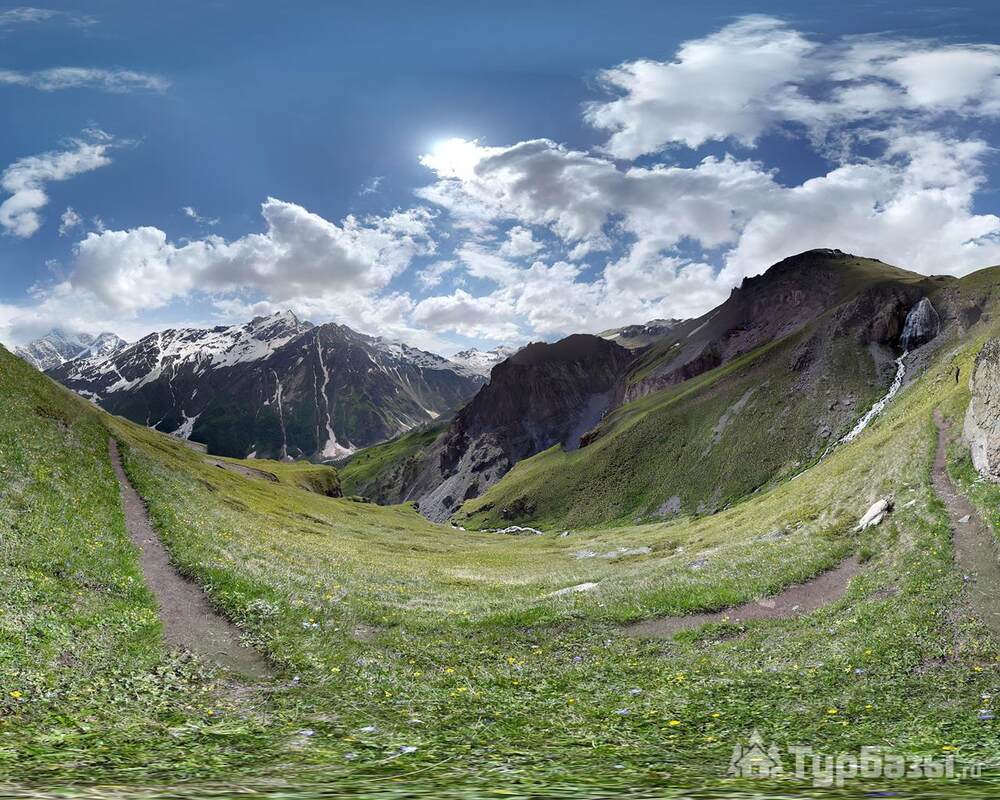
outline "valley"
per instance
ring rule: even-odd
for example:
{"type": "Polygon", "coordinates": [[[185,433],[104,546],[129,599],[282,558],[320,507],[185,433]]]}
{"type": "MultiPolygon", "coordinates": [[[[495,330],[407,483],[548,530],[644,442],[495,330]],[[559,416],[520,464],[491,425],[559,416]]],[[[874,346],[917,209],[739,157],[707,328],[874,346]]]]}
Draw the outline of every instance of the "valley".
{"type": "MultiPolygon", "coordinates": [[[[810,743],[823,752],[850,752],[881,741],[913,755],[957,754],[963,763],[996,763],[992,705],[1000,658],[980,593],[964,579],[941,481],[942,462],[982,518],[996,525],[996,487],[977,478],[961,436],[971,375],[984,342],[997,334],[996,270],[957,280],[899,278],[782,322],[719,339],[721,364],[625,401],[622,387],[672,374],[678,362],[591,341],[531,349],[505,369],[543,370],[529,398],[582,378],[581,366],[601,363],[605,382],[549,405],[559,425],[531,426],[525,407],[514,406],[502,425],[540,450],[521,459],[482,494],[463,503],[450,525],[430,522],[412,504],[378,505],[361,496],[387,474],[412,477],[458,426],[506,412],[501,401],[477,411],[475,400],[451,422],[419,429],[355,455],[337,471],[307,462],[226,459],[99,409],[0,349],[0,527],[3,612],[0,639],[0,768],[9,797],[46,796],[46,787],[115,785],[121,797],[204,797],[207,791],[307,797],[310,791],[390,796],[402,780],[409,795],[460,796],[464,793],[681,796],[697,791],[756,796],[753,780],[725,777],[734,745],[757,729],[766,740],[810,743]],[[267,673],[248,676],[177,645],[126,526],[109,440],[173,567],[267,664],[267,673]],[[914,349],[900,390],[857,438],[827,450],[888,389],[907,312],[925,292],[942,317],[938,335],[914,349]],[[779,600],[814,579],[831,583],[812,604],[779,600]],[[880,525],[857,530],[866,509],[888,496],[894,508],[880,525]],[[592,431],[578,432],[594,393],[612,398],[592,431]],[[647,627],[690,614],[701,623],[650,637],[647,627]],[[507,535],[470,528],[507,528],[512,517],[542,530],[541,535],[507,535]],[[779,610],[757,615],[731,612],[770,599],[779,610]],[[950,422],[939,443],[936,413],[950,422]],[[677,494],[667,514],[649,514],[677,494]]],[[[991,790],[986,779],[948,783],[951,796],[991,790]]],[[[502,388],[504,367],[495,367],[490,385],[502,388]]],[[[887,783],[860,781],[858,790],[881,790],[887,783]]]]}

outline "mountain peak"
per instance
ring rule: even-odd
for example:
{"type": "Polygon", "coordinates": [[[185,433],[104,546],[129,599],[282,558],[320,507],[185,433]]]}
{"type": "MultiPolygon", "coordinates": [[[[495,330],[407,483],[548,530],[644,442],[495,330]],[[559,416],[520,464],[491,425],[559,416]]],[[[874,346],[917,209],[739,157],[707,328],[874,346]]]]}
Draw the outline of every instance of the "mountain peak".
{"type": "Polygon", "coordinates": [[[82,332],[72,332],[60,327],[54,327],[44,335],[15,349],[14,353],[41,371],[57,367],[80,356],[96,343],[99,338],[91,334],[82,332]]]}

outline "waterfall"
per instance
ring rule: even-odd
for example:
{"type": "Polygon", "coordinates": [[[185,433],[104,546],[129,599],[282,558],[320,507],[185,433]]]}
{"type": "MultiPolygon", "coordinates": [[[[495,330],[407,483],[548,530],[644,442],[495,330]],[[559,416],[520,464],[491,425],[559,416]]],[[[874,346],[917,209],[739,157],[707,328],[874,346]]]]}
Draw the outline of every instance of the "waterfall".
{"type": "Polygon", "coordinates": [[[900,389],[905,373],[905,359],[909,352],[904,352],[895,362],[897,366],[897,371],[895,377],[886,394],[881,398],[861,417],[852,430],[838,441],[837,445],[853,441],[868,425],[871,421],[877,417],[900,389]]]}

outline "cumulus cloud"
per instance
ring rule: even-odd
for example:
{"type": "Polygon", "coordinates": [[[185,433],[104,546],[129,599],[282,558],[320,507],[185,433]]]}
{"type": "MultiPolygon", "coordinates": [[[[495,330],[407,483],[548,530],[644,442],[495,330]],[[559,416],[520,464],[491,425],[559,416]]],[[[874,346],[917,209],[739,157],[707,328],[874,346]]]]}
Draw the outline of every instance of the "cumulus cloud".
{"type": "Polygon", "coordinates": [[[450,295],[427,298],[416,305],[413,311],[413,319],[419,325],[434,331],[451,331],[470,337],[503,340],[520,337],[520,333],[516,324],[511,321],[515,309],[505,304],[502,298],[494,296],[474,296],[460,288],[450,295]]]}
{"type": "Polygon", "coordinates": [[[171,242],[162,230],[152,227],[91,233],[77,245],[68,287],[89,294],[106,307],[128,314],[159,307],[187,294],[257,290],[278,303],[304,297],[328,298],[350,292],[365,294],[382,289],[418,254],[433,252],[429,231],[431,216],[425,209],[401,210],[386,216],[360,219],[349,215],[339,225],[294,204],[269,197],[261,208],[267,231],[229,241],[217,236],[179,243],[171,242]]]}
{"type": "Polygon", "coordinates": [[[95,89],[111,93],[121,94],[135,92],[151,92],[160,93],[166,91],[171,85],[169,80],[157,75],[133,70],[108,69],[79,67],[59,67],[29,72],[10,70],[0,70],[0,85],[17,86],[49,92],[73,89],[95,89]]]}
{"type": "Polygon", "coordinates": [[[588,106],[585,117],[596,128],[613,131],[606,149],[620,158],[631,158],[660,149],[668,143],[681,143],[693,149],[710,140],[721,140],[731,137],[751,145],[776,118],[781,108],[795,103],[799,94],[795,84],[817,46],[777,19],[751,15],[705,38],[684,43],[672,62],[643,60],[626,63],[601,73],[600,80],[610,90],[621,94],[616,99],[588,106]]]}
{"type": "Polygon", "coordinates": [[[42,223],[39,211],[48,204],[49,198],[45,188],[48,183],[62,181],[112,163],[108,152],[117,143],[107,134],[98,130],[89,130],[82,137],[70,140],[64,149],[23,158],[8,166],[0,176],[0,187],[8,196],[0,206],[0,224],[6,232],[25,239],[36,233],[42,223]]]}
{"type": "Polygon", "coordinates": [[[543,245],[534,239],[532,231],[528,228],[520,226],[514,226],[508,231],[506,241],[499,247],[499,253],[504,256],[515,258],[521,258],[533,256],[543,249],[543,245]]]}
{"type": "Polygon", "coordinates": [[[733,140],[751,147],[766,130],[791,123],[820,135],[845,122],[890,120],[896,125],[901,117],[952,114],[993,117],[1000,114],[1000,47],[995,45],[951,44],[876,36],[849,37],[824,45],[776,18],[750,15],[708,36],[682,44],[673,61],[630,61],[601,73],[600,80],[614,98],[589,104],[585,116],[591,126],[611,133],[604,149],[615,157],[631,159],[673,146],[697,147],[709,141],[733,140]]]}
{"type": "MultiPolygon", "coordinates": [[[[626,62],[600,75],[607,96],[585,108],[586,121],[607,136],[601,148],[589,150],[541,138],[497,146],[479,140],[447,139],[419,159],[432,178],[415,193],[430,206],[334,223],[291,203],[270,199],[262,207],[266,231],[231,240],[213,236],[175,242],[156,227],[92,232],[78,244],[68,277],[45,291],[43,304],[81,296],[127,317],[198,293],[210,295],[222,315],[241,315],[290,306],[304,316],[337,321],[428,346],[448,334],[510,342],[598,329],[655,318],[696,316],[725,299],[733,286],[792,253],[816,247],[837,247],[927,273],[959,273],[1000,260],[1000,218],[977,209],[993,147],[984,134],[962,134],[1000,116],[1000,47],[876,36],[821,40],[774,18],[753,15],[681,46],[670,60],[626,62]],[[800,183],[789,183],[754,147],[772,132],[797,139],[826,159],[827,166],[800,183]],[[416,262],[412,285],[399,276],[416,262]],[[433,293],[417,302],[406,288],[433,293]]],[[[48,177],[2,185],[12,196],[0,208],[0,225],[31,230],[48,177]]],[[[185,215],[203,220],[193,207],[185,215]]]]}
{"type": "Polygon", "coordinates": [[[445,276],[459,268],[459,263],[453,260],[441,260],[432,263],[417,272],[416,276],[418,281],[423,287],[428,288],[437,286],[441,283],[445,276]]]}

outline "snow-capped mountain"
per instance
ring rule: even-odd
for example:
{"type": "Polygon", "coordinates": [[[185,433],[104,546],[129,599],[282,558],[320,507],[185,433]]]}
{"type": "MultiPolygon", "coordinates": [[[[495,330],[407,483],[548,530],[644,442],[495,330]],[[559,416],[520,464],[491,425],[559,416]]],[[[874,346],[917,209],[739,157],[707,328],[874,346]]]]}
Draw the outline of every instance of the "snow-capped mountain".
{"type": "Polygon", "coordinates": [[[113,333],[105,332],[96,336],[86,333],[70,333],[60,329],[54,329],[44,336],[15,349],[15,354],[42,371],[49,370],[81,356],[102,355],[111,355],[127,346],[127,342],[113,333]]]}
{"type": "Polygon", "coordinates": [[[454,411],[468,400],[485,381],[444,358],[400,343],[370,337],[333,323],[319,326],[299,321],[291,312],[282,312],[241,325],[203,329],[172,329],[151,334],[111,357],[85,357],[63,364],[48,374],[110,411],[159,430],[205,443],[214,454],[244,456],[336,459],[454,411]]]}
{"type": "Polygon", "coordinates": [[[517,352],[517,348],[505,346],[499,346],[487,351],[472,348],[458,352],[451,357],[451,361],[464,367],[474,374],[488,377],[493,367],[517,352]]]}

